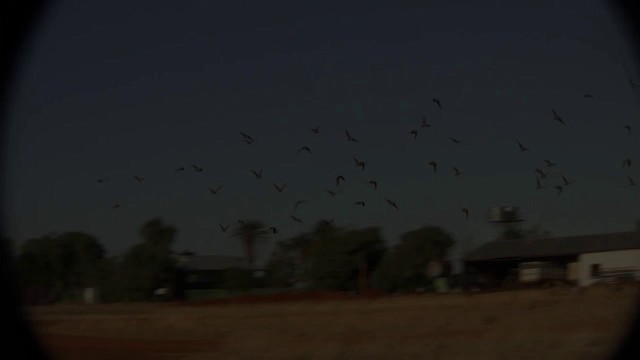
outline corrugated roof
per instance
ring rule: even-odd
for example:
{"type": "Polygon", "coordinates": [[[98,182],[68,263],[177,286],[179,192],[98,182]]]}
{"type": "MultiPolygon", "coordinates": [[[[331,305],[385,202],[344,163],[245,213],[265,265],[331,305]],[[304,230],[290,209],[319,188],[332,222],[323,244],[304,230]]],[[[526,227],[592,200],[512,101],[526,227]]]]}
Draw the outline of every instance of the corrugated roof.
{"type": "Polygon", "coordinates": [[[493,260],[509,258],[528,258],[552,256],[573,255],[588,253],[620,250],[633,249],[640,249],[640,231],[629,232],[563,237],[542,239],[524,240],[502,240],[492,241],[477,248],[462,258],[466,261],[474,261],[493,260]]]}
{"type": "Polygon", "coordinates": [[[191,270],[222,270],[232,268],[250,268],[245,258],[219,255],[188,255],[186,256],[177,256],[179,267],[191,270]]]}

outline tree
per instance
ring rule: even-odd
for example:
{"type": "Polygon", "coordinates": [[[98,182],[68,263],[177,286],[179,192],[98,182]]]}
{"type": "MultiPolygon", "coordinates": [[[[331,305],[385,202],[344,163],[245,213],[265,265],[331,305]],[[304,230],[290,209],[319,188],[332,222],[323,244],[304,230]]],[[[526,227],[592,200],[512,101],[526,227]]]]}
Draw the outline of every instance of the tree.
{"type": "Polygon", "coordinates": [[[169,286],[173,281],[176,263],[172,256],[171,247],[175,240],[177,230],[174,226],[166,225],[162,219],[155,218],[143,224],[139,232],[142,242],[137,244],[130,248],[119,265],[116,273],[122,284],[120,291],[127,300],[145,300],[150,298],[156,288],[169,286]]]}
{"type": "Polygon", "coordinates": [[[233,236],[241,240],[244,246],[246,258],[250,266],[253,266],[255,261],[255,250],[256,242],[267,237],[270,233],[265,224],[258,220],[250,220],[242,222],[235,230],[234,228],[233,236]]]}
{"type": "Polygon", "coordinates": [[[418,229],[407,232],[401,235],[399,243],[383,258],[382,262],[374,274],[373,281],[375,287],[389,291],[402,290],[408,290],[426,285],[427,279],[425,272],[428,263],[432,260],[444,261],[454,243],[452,236],[440,227],[430,226],[424,226],[418,229]]]}

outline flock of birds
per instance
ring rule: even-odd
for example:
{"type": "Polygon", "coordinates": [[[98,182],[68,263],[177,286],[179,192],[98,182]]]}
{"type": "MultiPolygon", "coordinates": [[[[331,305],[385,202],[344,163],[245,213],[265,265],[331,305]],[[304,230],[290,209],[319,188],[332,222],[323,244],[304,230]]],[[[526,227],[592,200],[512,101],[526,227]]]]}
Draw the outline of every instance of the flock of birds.
{"type": "MultiPolygon", "coordinates": [[[[544,158],[544,165],[534,170],[536,177],[536,189],[539,190],[550,187],[542,183],[549,177],[550,169],[558,165],[552,161],[544,158]]],[[[577,182],[560,173],[561,183],[551,186],[556,190],[558,195],[562,194],[563,190],[577,182]]],[[[336,175],[335,180],[336,189],[323,189],[327,194],[333,197],[338,195],[341,187],[347,180],[344,175],[336,175]]],[[[254,137],[242,131],[238,131],[242,141],[248,145],[253,145],[256,141],[254,137]]],[[[552,119],[561,125],[567,126],[565,121],[553,107],[551,111],[552,119]]],[[[345,127],[344,132],[347,142],[359,144],[358,139],[345,127]]],[[[365,172],[366,162],[352,155],[355,166],[365,172]]],[[[216,186],[209,186],[209,190],[212,195],[217,195],[223,190],[224,184],[216,186]]],[[[257,180],[263,179],[263,168],[249,170],[257,180]]],[[[283,193],[287,187],[286,183],[279,184],[273,183],[274,190],[279,193],[283,193]]],[[[313,154],[311,148],[305,145],[296,150],[298,154],[304,153],[313,154]]],[[[435,160],[430,160],[427,165],[432,168],[433,172],[437,174],[439,163],[435,160]]],[[[386,197],[386,203],[395,210],[399,210],[399,205],[393,200],[386,197]]],[[[424,115],[418,128],[432,128],[424,115]]],[[[622,168],[631,168],[632,158],[627,158],[622,161],[622,168]]],[[[417,127],[407,132],[413,139],[417,139],[419,131],[417,127]]],[[[378,190],[378,184],[375,179],[371,179],[366,182],[374,190],[378,190]]],[[[453,176],[463,176],[463,171],[456,167],[451,168],[453,176]]],[[[520,152],[531,151],[519,141],[515,141],[520,152]]],[[[297,200],[293,207],[294,212],[302,205],[309,201],[303,200],[297,200]]],[[[460,210],[468,221],[470,214],[470,209],[465,207],[460,210]]],[[[441,111],[443,107],[441,101],[437,98],[433,98],[432,101],[441,111]]],[[[218,223],[220,230],[224,233],[229,229],[230,225],[218,223]]],[[[622,127],[626,132],[627,136],[631,136],[631,125],[627,124],[622,127]]],[[[320,125],[308,130],[315,135],[320,134],[320,125]]],[[[190,165],[194,172],[204,172],[203,168],[197,165],[190,165]]],[[[174,170],[174,175],[187,171],[186,167],[182,166],[174,170]]],[[[297,223],[303,223],[302,219],[295,215],[290,215],[291,220],[297,223]]],[[[360,200],[353,203],[354,206],[366,207],[366,201],[360,200]]],[[[140,183],[146,181],[144,176],[133,176],[134,180],[140,183]]],[[[630,186],[636,186],[636,181],[630,176],[626,176],[630,186]]],[[[639,87],[629,78],[628,80],[632,91],[639,87]]],[[[320,219],[323,224],[328,225],[333,223],[333,219],[320,219]]],[[[280,230],[275,226],[269,226],[270,231],[275,235],[280,230]]],[[[461,140],[449,136],[450,141],[455,144],[460,144],[461,140]]],[[[593,99],[592,94],[583,94],[584,99],[593,99]]],[[[110,178],[98,179],[98,183],[103,183],[110,178]]],[[[113,210],[120,208],[121,204],[112,205],[113,210]]],[[[243,225],[244,220],[238,220],[238,224],[243,225]]]]}

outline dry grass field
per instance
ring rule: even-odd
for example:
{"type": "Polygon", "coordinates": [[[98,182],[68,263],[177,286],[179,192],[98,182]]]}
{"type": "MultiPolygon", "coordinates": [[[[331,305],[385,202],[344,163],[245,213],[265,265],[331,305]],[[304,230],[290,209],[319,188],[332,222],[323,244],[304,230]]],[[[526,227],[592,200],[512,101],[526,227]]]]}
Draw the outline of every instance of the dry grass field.
{"type": "Polygon", "coordinates": [[[190,306],[171,304],[61,305],[28,308],[32,322],[46,345],[59,359],[115,359],[119,360],[172,359],[194,360],[199,359],[427,359],[606,359],[625,332],[637,305],[639,287],[630,284],[618,292],[606,287],[593,287],[580,294],[568,291],[528,290],[473,295],[451,294],[438,295],[434,294],[394,296],[366,299],[293,301],[273,303],[230,303],[190,306]]]}

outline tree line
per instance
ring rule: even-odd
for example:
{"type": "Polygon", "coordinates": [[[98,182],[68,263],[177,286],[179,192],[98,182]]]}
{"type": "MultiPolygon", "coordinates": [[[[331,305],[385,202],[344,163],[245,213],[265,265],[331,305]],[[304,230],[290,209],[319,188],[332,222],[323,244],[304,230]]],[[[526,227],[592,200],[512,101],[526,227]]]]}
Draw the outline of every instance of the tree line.
{"type": "MultiPolygon", "coordinates": [[[[388,292],[411,291],[417,288],[430,288],[433,284],[425,269],[432,260],[442,264],[444,276],[449,274],[451,267],[447,261],[455,241],[451,234],[439,226],[425,226],[403,233],[395,245],[389,247],[382,236],[382,228],[375,226],[360,228],[343,228],[322,220],[308,231],[276,241],[265,266],[266,276],[261,282],[252,281],[239,269],[229,269],[222,284],[224,288],[245,290],[252,287],[264,287],[276,289],[301,288],[311,290],[336,291],[352,291],[375,290],[388,292]]],[[[175,285],[178,255],[173,249],[178,229],[159,218],[153,218],[142,225],[138,232],[141,241],[131,246],[122,256],[107,256],[105,248],[95,236],[82,232],[53,233],[26,240],[17,250],[15,265],[26,303],[50,303],[68,300],[79,300],[82,289],[92,287],[99,289],[101,302],[149,301],[153,299],[155,289],[162,288],[172,289],[175,285]]],[[[242,243],[247,262],[253,266],[257,245],[274,235],[264,223],[258,220],[248,220],[240,222],[231,234],[242,243]]],[[[505,228],[500,237],[504,239],[530,238],[551,236],[548,232],[536,226],[524,231],[513,226],[505,228]]]]}

